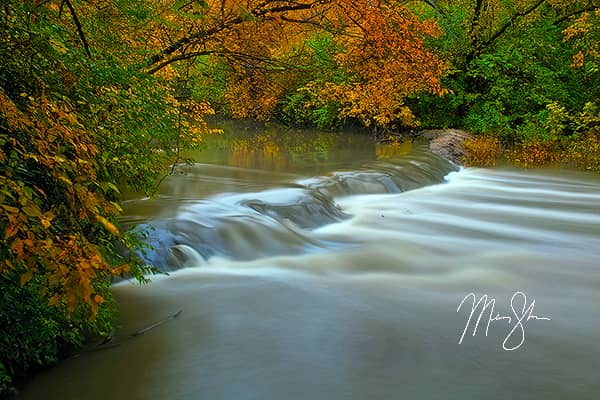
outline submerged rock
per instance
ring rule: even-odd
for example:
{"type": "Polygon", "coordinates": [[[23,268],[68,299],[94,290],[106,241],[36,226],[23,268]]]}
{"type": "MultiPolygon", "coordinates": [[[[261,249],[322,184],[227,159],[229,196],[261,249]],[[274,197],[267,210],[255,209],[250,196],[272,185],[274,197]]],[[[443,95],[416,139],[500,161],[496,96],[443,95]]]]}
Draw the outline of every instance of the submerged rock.
{"type": "Polygon", "coordinates": [[[190,246],[183,244],[178,244],[168,248],[166,258],[167,258],[167,262],[175,268],[179,268],[199,266],[199,265],[204,264],[204,259],[200,253],[190,246]]]}

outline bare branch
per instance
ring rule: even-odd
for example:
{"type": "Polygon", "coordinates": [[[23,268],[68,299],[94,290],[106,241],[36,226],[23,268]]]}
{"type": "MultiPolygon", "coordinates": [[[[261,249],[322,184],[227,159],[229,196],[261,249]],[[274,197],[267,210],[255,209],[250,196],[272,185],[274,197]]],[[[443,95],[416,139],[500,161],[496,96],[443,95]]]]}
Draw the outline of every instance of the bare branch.
{"type": "Polygon", "coordinates": [[[64,4],[66,4],[76,26],[79,37],[83,45],[85,51],[88,57],[92,59],[92,56],[85,36],[81,25],[77,15],[73,6],[70,0],[64,0],[64,4]]]}
{"type": "Polygon", "coordinates": [[[586,12],[591,12],[600,9],[600,5],[596,5],[592,4],[587,7],[580,9],[574,11],[566,14],[554,21],[554,25],[559,25],[563,22],[572,17],[582,14],[586,12]]]}
{"type": "MultiPolygon", "coordinates": [[[[207,38],[224,30],[240,24],[247,20],[241,16],[237,16],[229,20],[222,21],[220,25],[185,36],[177,40],[157,54],[156,54],[149,59],[149,66],[156,64],[183,48],[185,45],[207,38]]],[[[268,7],[269,3],[276,3],[274,2],[266,2],[249,11],[250,15],[259,18],[272,14],[283,13],[289,11],[296,11],[309,9],[322,0],[316,0],[313,2],[286,2],[286,4],[274,7],[275,6],[268,7]]],[[[155,70],[154,66],[150,71],[155,70]]]]}
{"type": "Polygon", "coordinates": [[[543,4],[547,1],[545,0],[538,0],[538,1],[525,10],[524,11],[515,13],[501,28],[488,39],[480,44],[484,47],[489,45],[493,42],[499,37],[506,32],[507,29],[516,22],[519,18],[527,16],[539,8],[543,4]]]}
{"type": "Polygon", "coordinates": [[[158,64],[153,67],[146,72],[149,74],[153,74],[170,64],[179,61],[186,60],[205,55],[216,54],[218,52],[215,50],[205,50],[203,51],[193,52],[189,53],[185,53],[169,58],[158,64]]]}

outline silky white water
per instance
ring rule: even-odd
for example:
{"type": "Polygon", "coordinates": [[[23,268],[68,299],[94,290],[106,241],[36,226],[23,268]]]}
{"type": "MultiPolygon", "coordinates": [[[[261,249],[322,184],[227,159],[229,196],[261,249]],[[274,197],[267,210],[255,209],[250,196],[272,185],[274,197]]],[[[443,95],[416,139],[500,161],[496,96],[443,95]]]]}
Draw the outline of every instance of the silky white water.
{"type": "Polygon", "coordinates": [[[600,391],[600,179],[594,174],[558,170],[466,169],[460,170],[420,148],[392,160],[357,161],[356,165],[321,165],[322,170],[266,172],[248,167],[197,164],[171,182],[158,206],[136,199],[129,207],[129,220],[155,226],[149,238],[158,248],[147,257],[171,271],[169,276],[155,276],[150,284],[141,286],[127,281],[113,286],[122,314],[113,347],[81,354],[40,375],[26,387],[19,399],[334,399],[594,399],[600,391]],[[496,300],[493,311],[478,309],[467,327],[472,302],[468,299],[457,313],[460,302],[471,293],[496,300]],[[129,335],[180,310],[182,314],[135,337],[129,335]],[[204,180],[215,185],[206,193],[192,189],[204,180]],[[227,189],[218,190],[217,175],[227,189]]]}

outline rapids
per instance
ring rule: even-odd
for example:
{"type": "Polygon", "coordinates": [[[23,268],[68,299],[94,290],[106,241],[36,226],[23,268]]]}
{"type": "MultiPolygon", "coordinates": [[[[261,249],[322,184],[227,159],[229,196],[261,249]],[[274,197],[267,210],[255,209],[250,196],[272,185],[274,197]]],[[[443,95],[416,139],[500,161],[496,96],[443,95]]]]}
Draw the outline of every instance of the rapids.
{"type": "Polygon", "coordinates": [[[123,204],[127,214],[122,222],[148,230],[148,240],[156,248],[146,254],[147,260],[170,273],[142,286],[126,281],[113,285],[120,309],[120,323],[111,348],[85,353],[41,374],[25,389],[18,399],[212,399],[242,400],[249,399],[593,399],[600,393],[600,306],[600,179],[595,175],[564,170],[460,169],[428,152],[425,145],[378,150],[359,137],[331,139],[325,136],[290,138],[268,147],[251,135],[236,144],[206,151],[213,159],[179,168],[180,174],[167,179],[161,198],[154,201],[131,195],[123,204]],[[493,313],[489,306],[473,336],[478,310],[467,327],[471,306],[469,293],[495,300],[493,313]],[[180,310],[181,315],[134,338],[129,335],[180,310]]]}

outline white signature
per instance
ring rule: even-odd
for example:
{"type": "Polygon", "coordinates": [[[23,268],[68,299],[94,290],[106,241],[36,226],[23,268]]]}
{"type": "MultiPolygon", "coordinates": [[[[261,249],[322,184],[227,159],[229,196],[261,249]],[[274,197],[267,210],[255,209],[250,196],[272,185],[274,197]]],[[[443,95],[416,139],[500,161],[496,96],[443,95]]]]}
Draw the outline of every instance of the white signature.
{"type": "Polygon", "coordinates": [[[534,315],[535,299],[528,304],[527,299],[527,295],[521,291],[517,291],[512,296],[510,302],[510,307],[514,316],[502,315],[494,310],[496,299],[488,297],[486,293],[478,299],[474,293],[470,293],[463,298],[457,309],[457,314],[465,302],[472,300],[470,313],[467,320],[465,327],[460,337],[459,344],[461,344],[472,322],[474,315],[477,315],[477,310],[481,307],[472,331],[472,335],[474,338],[483,318],[485,325],[485,336],[487,337],[491,322],[503,320],[508,322],[509,326],[514,324],[502,343],[503,349],[507,351],[515,350],[521,347],[525,341],[525,328],[524,323],[531,320],[550,320],[550,318],[534,315]],[[484,319],[484,315],[487,320],[484,319]]]}

